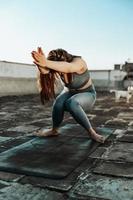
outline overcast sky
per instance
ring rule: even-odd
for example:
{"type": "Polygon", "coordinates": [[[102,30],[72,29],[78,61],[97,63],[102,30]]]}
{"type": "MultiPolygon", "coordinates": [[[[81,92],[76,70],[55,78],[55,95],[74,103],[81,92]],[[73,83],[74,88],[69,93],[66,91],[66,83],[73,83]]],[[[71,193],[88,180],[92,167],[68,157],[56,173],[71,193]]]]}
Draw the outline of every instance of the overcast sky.
{"type": "Polygon", "coordinates": [[[4,60],[17,62],[32,63],[30,52],[38,46],[42,46],[46,54],[46,56],[51,49],[63,48],[73,54],[81,55],[86,61],[90,69],[112,69],[114,64],[119,63],[124,63],[129,58],[133,59],[133,27],[132,23],[133,19],[133,0],[0,0],[0,60],[4,60]]]}

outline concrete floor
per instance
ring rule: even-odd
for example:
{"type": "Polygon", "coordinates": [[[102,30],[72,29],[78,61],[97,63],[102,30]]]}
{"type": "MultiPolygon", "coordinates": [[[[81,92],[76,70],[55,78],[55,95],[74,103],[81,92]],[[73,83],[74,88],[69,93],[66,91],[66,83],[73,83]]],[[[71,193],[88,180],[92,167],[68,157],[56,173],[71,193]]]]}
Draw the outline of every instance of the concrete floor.
{"type": "MultiPolygon", "coordinates": [[[[133,194],[132,190],[133,186],[133,159],[132,155],[133,151],[133,98],[129,104],[125,103],[125,99],[120,99],[120,102],[116,103],[113,94],[103,93],[98,93],[96,103],[93,110],[87,114],[94,128],[104,128],[105,130],[112,129],[112,134],[108,138],[104,144],[95,144],[97,145],[94,151],[68,176],[63,179],[51,179],[33,176],[28,176],[24,174],[11,173],[3,171],[0,171],[0,200],[54,200],[76,200],[80,199],[97,200],[133,200],[133,194]]],[[[42,127],[50,128],[52,123],[51,118],[52,103],[42,106],[38,95],[27,95],[23,96],[16,96],[0,97],[0,151],[1,153],[13,147],[28,141],[32,139],[32,133],[42,127]]],[[[61,133],[64,134],[64,132],[69,135],[74,135],[75,138],[83,134],[86,138],[86,133],[82,127],[81,128],[67,112],[65,118],[61,126],[61,133]]]]}

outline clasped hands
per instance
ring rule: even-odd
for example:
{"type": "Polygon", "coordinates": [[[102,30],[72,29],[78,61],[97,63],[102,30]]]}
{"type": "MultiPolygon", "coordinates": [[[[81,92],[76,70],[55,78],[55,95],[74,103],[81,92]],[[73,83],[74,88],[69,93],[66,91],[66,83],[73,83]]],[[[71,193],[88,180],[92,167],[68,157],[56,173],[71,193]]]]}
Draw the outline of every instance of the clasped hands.
{"type": "Polygon", "coordinates": [[[49,69],[47,68],[46,59],[44,52],[43,52],[41,47],[39,47],[38,46],[37,51],[32,51],[31,54],[33,59],[34,59],[33,63],[37,66],[39,70],[42,74],[46,74],[49,73],[49,69]]]}

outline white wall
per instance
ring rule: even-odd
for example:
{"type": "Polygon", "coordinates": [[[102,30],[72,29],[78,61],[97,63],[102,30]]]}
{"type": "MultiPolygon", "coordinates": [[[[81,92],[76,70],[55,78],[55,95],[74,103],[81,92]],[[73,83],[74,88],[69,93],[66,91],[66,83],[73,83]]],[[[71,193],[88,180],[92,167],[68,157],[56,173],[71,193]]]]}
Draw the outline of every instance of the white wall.
{"type": "Polygon", "coordinates": [[[38,93],[38,90],[36,82],[37,69],[36,69],[35,65],[34,65],[19,63],[12,62],[0,61],[0,96],[8,95],[25,94],[38,93]]]}
{"type": "Polygon", "coordinates": [[[20,78],[18,77],[23,78],[35,78],[37,73],[37,69],[35,65],[29,64],[18,63],[12,62],[0,61],[0,77],[11,77],[20,78]]]}
{"type": "MultiPolygon", "coordinates": [[[[10,95],[29,94],[39,93],[37,85],[37,69],[35,65],[30,64],[18,63],[12,62],[0,61],[0,96],[10,95]]],[[[55,91],[57,95],[62,89],[63,89],[61,84],[59,83],[61,82],[57,82],[58,84],[56,89],[55,87],[55,91]]]]}

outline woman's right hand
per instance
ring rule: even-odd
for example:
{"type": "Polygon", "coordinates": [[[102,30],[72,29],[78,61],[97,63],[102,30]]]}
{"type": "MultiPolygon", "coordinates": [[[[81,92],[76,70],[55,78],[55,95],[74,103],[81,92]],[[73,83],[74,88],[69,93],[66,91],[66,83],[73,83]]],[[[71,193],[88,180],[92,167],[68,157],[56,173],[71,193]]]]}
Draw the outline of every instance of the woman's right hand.
{"type": "MultiPolygon", "coordinates": [[[[39,62],[38,61],[35,56],[33,52],[31,53],[34,60],[34,62],[38,68],[38,70],[41,71],[39,72],[43,74],[47,74],[51,71],[49,69],[43,66],[41,66],[35,62],[39,62]]],[[[41,48],[39,46],[37,49],[37,53],[38,53],[43,56],[44,56],[44,54],[41,48]]]]}

